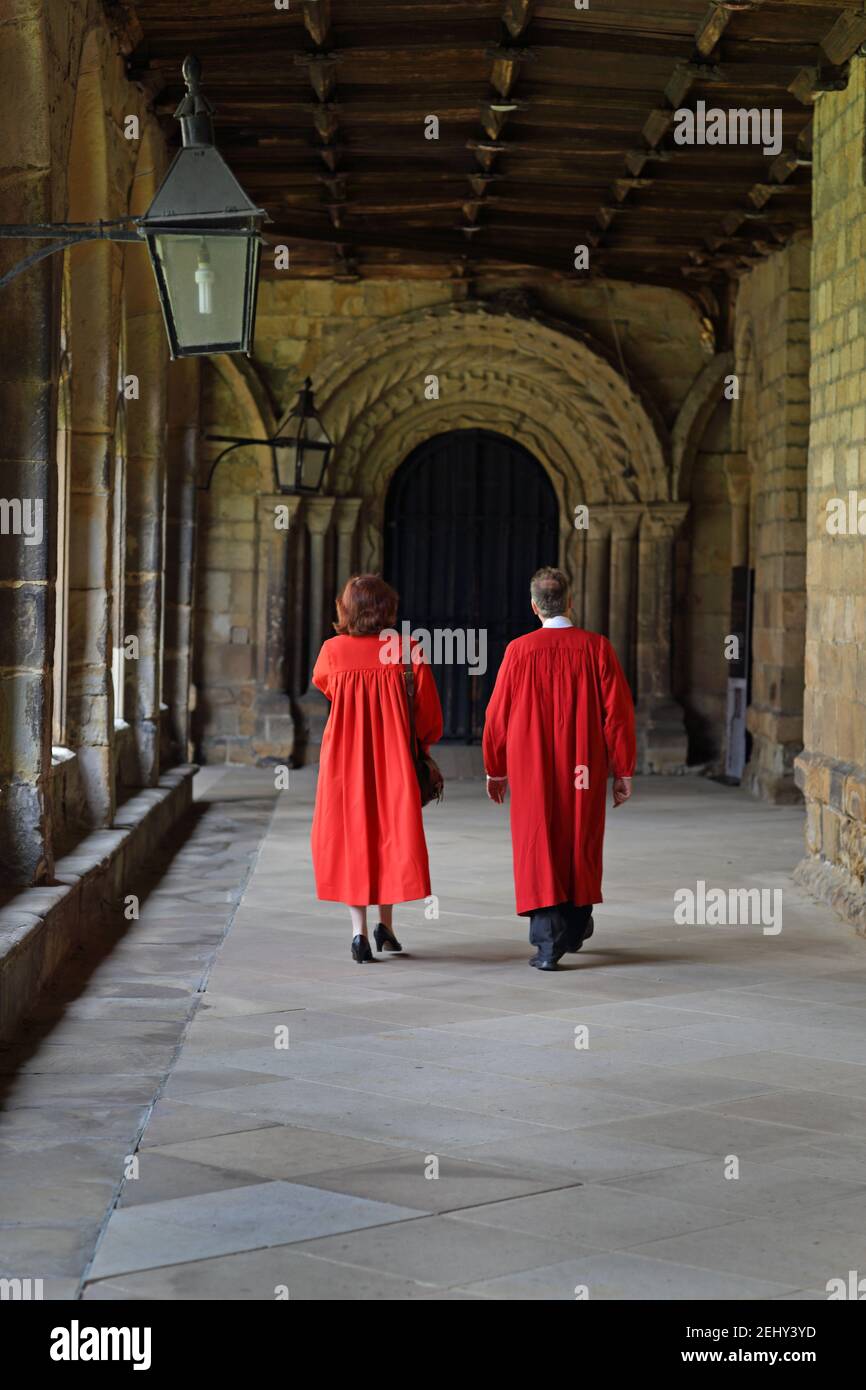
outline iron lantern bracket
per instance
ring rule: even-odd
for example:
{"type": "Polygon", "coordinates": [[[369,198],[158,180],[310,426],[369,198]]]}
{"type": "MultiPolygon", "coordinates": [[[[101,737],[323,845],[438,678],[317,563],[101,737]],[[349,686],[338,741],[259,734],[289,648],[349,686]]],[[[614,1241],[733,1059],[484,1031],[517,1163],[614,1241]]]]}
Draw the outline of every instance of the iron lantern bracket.
{"type": "Polygon", "coordinates": [[[174,234],[194,236],[220,236],[235,237],[244,236],[263,242],[265,238],[255,229],[203,226],[201,221],[194,223],[161,223],[149,222],[144,218],[133,219],[127,218],[115,222],[102,220],[92,223],[72,223],[17,225],[0,225],[0,239],[18,239],[47,240],[53,243],[36,251],[19,262],[0,278],[0,290],[10,283],[29,267],[54,254],[75,245],[95,241],[104,241],[144,245],[148,234],[155,232],[170,232],[174,234]]]}

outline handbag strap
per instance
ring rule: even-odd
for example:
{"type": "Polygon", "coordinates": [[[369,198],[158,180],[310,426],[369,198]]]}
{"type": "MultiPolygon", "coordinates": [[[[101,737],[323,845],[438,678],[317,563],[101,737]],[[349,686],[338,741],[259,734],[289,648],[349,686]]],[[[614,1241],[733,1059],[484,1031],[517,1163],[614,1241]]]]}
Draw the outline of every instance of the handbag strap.
{"type": "Polygon", "coordinates": [[[417,734],[415,724],[414,685],[414,672],[411,665],[403,665],[403,678],[408,710],[410,750],[413,760],[417,760],[418,754],[417,734]]]}

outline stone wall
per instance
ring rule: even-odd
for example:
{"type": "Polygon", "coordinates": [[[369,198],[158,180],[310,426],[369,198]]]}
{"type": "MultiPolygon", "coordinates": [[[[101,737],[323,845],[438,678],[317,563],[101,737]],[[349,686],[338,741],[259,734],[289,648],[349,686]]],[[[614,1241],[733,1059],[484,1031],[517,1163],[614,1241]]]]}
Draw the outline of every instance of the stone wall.
{"type": "Polygon", "coordinates": [[[742,280],[736,302],[736,365],[740,394],[733,415],[734,449],[746,455],[751,472],[750,505],[750,562],[755,574],[752,687],[748,724],[753,740],[751,758],[743,778],[752,791],[768,800],[782,802],[800,799],[794,781],[794,759],[801,750],[805,627],[806,492],[809,415],[809,323],[810,249],[807,241],[797,241],[775,254],[742,280]]]}
{"type": "Polygon", "coordinates": [[[816,104],[812,329],[812,416],[809,453],[806,681],[803,754],[797,759],[797,779],[807,801],[806,856],[798,869],[798,879],[866,933],[866,308],[866,187],[864,183],[864,131],[866,127],[866,62],[855,58],[847,91],[821,95],[816,104]],[[828,528],[828,500],[854,504],[847,533],[828,528]],[[857,502],[865,513],[857,528],[857,502]]]}
{"type": "MultiPolygon", "coordinates": [[[[479,277],[473,284],[472,296],[485,301],[501,293],[528,292],[546,317],[571,323],[578,329],[589,333],[651,398],[665,424],[670,428],[695,376],[711,351],[695,303],[685,295],[660,287],[611,282],[573,286],[558,280],[531,274],[520,280],[479,277]]],[[[458,279],[366,280],[348,284],[325,280],[278,279],[271,276],[262,280],[257,314],[255,361],[279,412],[289,407],[304,375],[313,375],[322,358],[351,344],[359,334],[386,320],[417,310],[465,302],[468,292],[466,283],[458,279]]]]}
{"type": "MultiPolygon", "coordinates": [[[[0,535],[0,884],[21,886],[51,878],[55,856],[86,833],[112,826],[119,798],[159,780],[162,578],[166,560],[162,550],[168,368],[163,331],[145,248],[96,242],[81,245],[26,270],[3,291],[3,332],[0,346],[1,473],[3,498],[39,500],[44,516],[43,538],[32,546],[16,535],[0,535]],[[116,481],[125,461],[117,445],[118,379],[125,320],[131,370],[140,378],[137,398],[127,400],[127,430],[132,453],[127,474],[127,529],[123,536],[115,506],[116,481]],[[126,633],[138,638],[142,657],[127,668],[127,730],[117,725],[111,655],[126,633]],[[60,751],[52,749],[57,583],[62,586],[66,654],[57,671],[64,709],[60,751]],[[66,334],[68,409],[63,431],[69,451],[58,459],[58,412],[61,336],[66,334]],[[60,469],[66,477],[68,571],[58,574],[60,469]],[[114,575],[125,546],[127,613],[122,612],[114,575]]],[[[99,0],[44,5],[44,0],[10,0],[0,14],[0,124],[4,133],[4,175],[0,192],[0,221],[11,223],[114,220],[140,210],[168,161],[165,140],[144,91],[126,80],[124,56],[137,39],[130,10],[118,10],[115,29],[99,0]]],[[[0,242],[0,269],[6,270],[33,249],[32,242],[0,242]]],[[[171,595],[175,610],[189,608],[191,570],[171,595]]],[[[188,685],[188,657],[185,675],[173,674],[175,703],[178,684],[188,685]]],[[[174,494],[173,509],[184,513],[184,502],[174,494]]],[[[175,757],[187,758],[176,740],[175,757]]]]}

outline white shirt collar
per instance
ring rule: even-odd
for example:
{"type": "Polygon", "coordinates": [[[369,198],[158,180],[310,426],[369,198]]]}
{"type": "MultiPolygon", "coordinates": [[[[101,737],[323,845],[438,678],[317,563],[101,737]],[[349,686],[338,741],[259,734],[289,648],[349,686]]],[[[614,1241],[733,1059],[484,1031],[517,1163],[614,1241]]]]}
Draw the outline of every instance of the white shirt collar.
{"type": "Polygon", "coordinates": [[[557,628],[572,627],[573,623],[565,615],[558,615],[544,620],[542,626],[546,628],[557,628]]]}

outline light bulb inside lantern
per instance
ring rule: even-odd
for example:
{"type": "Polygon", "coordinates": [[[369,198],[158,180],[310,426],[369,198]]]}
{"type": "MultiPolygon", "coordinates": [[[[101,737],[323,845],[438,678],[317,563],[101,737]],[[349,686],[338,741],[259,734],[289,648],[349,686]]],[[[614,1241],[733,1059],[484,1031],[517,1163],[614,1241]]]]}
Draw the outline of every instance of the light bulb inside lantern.
{"type": "Polygon", "coordinates": [[[210,315],[213,309],[212,300],[212,289],[214,282],[214,273],[211,267],[210,258],[204,242],[202,240],[195,276],[195,281],[198,288],[198,312],[202,315],[210,315]]]}

